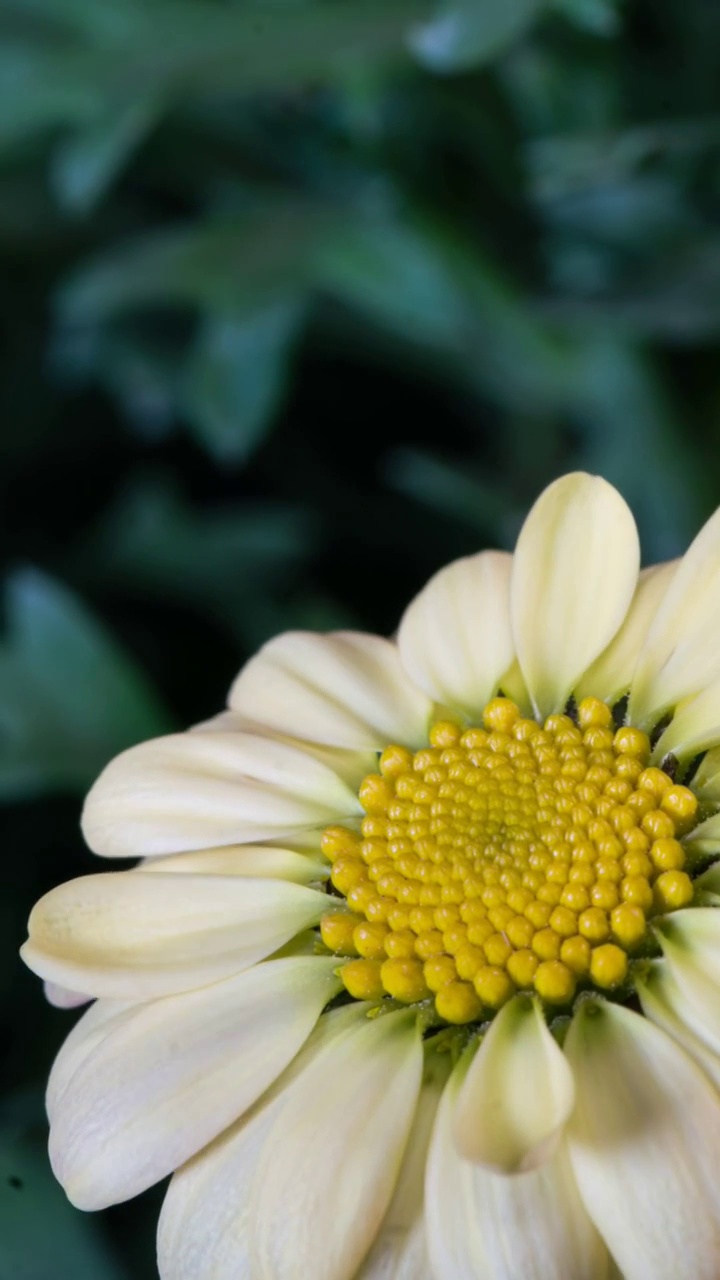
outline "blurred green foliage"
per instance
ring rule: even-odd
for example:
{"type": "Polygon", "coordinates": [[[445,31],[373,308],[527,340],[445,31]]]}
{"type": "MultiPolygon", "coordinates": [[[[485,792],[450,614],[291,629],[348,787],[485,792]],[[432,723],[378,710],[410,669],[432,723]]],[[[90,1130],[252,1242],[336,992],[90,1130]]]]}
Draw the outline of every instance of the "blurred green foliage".
{"type": "Polygon", "coordinates": [[[676,554],[720,498],[720,7],[707,0],[157,0],[0,0],[0,416],[3,431],[4,627],[0,648],[0,782],[8,875],[0,906],[4,1105],[0,1113],[0,1280],[151,1279],[157,1192],[91,1221],[67,1207],[43,1156],[42,1081],[71,1016],[51,1009],[14,957],[31,901],[54,883],[92,867],[76,829],[81,795],[105,760],[131,742],[212,714],[241,661],[268,636],[286,627],[356,626],[391,631],[407,598],[441,562],[485,544],[510,545],[530,500],[558,472],[583,466],[616,482],[636,510],[647,562],[676,554]]]}

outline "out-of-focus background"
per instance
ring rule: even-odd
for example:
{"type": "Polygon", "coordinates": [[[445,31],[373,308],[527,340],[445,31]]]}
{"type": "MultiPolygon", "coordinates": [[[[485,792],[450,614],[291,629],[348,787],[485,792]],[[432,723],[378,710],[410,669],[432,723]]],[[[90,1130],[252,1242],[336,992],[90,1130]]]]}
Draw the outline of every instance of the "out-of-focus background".
{"type": "Polygon", "coordinates": [[[211,0],[0,0],[0,429],[2,433],[3,597],[0,649],[0,797],[3,803],[0,995],[4,1047],[0,1070],[0,1280],[152,1280],[158,1191],[92,1219],[69,1208],[46,1167],[42,1091],[51,1058],[75,1016],[52,1009],[15,957],[31,902],[54,883],[95,868],[77,832],[81,796],[103,764],[124,745],[214,714],[242,660],[268,636],[287,627],[393,629],[405,601],[442,562],[485,545],[508,546],[539,488],[566,469],[590,468],[616,483],[637,512],[646,562],[674,556],[720,499],[720,6],[712,0],[211,0]]]}

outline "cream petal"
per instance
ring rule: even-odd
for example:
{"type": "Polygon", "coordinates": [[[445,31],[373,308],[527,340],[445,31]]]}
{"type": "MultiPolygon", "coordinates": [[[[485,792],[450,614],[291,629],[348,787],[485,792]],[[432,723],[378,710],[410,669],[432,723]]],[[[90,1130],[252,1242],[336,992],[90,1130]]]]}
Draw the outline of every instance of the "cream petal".
{"type": "Polygon", "coordinates": [[[693,777],[692,788],[701,803],[720,804],[720,748],[714,748],[706,753],[693,777]]]}
{"type": "Polygon", "coordinates": [[[628,708],[629,721],[644,728],[650,727],[668,711],[689,696],[697,693],[720,678],[720,648],[716,642],[720,613],[720,510],[704,526],[682,559],[656,612],[635,670],[628,708]]]}
{"type": "Polygon", "coordinates": [[[713,999],[706,1007],[715,1036],[708,1034],[708,1025],[698,1010],[689,1004],[664,961],[655,961],[645,970],[636,976],[635,984],[644,1014],[680,1044],[683,1049],[700,1065],[716,1086],[720,1086],[720,1004],[717,987],[713,989],[713,999]],[[706,1041],[715,1038],[715,1047],[710,1047],[706,1041]],[[705,1039],[695,1032],[698,1025],[705,1039]]]}
{"type": "Polygon", "coordinates": [[[426,1185],[426,1222],[431,1267],[438,1280],[548,1280],[607,1280],[608,1253],[583,1208],[563,1146],[541,1169],[509,1176],[493,1172],[463,1159],[457,1152],[455,1140],[455,1108],[465,1066],[462,1060],[446,1089],[438,1112],[428,1163],[426,1185]]]}
{"type": "Polygon", "coordinates": [[[639,542],[633,518],[621,495],[602,478],[575,472],[554,482],[539,497],[524,523],[515,551],[511,585],[511,615],[517,655],[536,711],[541,716],[562,709],[580,677],[605,649],[622,624],[636,588],[639,565],[639,542]]]}
{"type": "MultiPolygon", "coordinates": [[[[695,889],[700,891],[712,906],[720,906],[720,862],[716,862],[695,879],[695,889]]],[[[716,843],[720,844],[720,832],[716,843]]]]}
{"type": "Polygon", "coordinates": [[[314,924],[339,901],[312,889],[279,881],[221,876],[143,874],[139,870],[87,876],[56,887],[36,903],[29,920],[29,940],[20,951],[26,963],[39,976],[95,995],[121,999],[142,1000],[200,987],[246,969],[285,944],[292,937],[314,924]]]}
{"type": "Polygon", "coordinates": [[[161,855],[266,840],[279,840],[290,833],[362,814],[356,794],[329,768],[305,751],[270,738],[253,735],[196,731],[150,741],[126,751],[110,763],[89,792],[83,814],[83,833],[93,852],[110,857],[161,855]]]}
{"type": "Polygon", "coordinates": [[[48,1116],[52,1122],[56,1104],[68,1083],[86,1057],[104,1038],[107,1028],[113,1028],[125,1013],[131,1014],[138,1007],[134,1003],[109,1000],[96,1000],[79,1018],[63,1042],[53,1062],[46,1089],[45,1103],[48,1116]]]}
{"type": "Polygon", "coordinates": [[[87,1003],[93,998],[89,995],[77,992],[47,980],[43,985],[45,997],[50,1004],[57,1008],[64,1009],[72,1009],[87,1003]]]}
{"type": "MultiPolygon", "coordinates": [[[[716,855],[720,852],[720,814],[715,814],[692,829],[683,839],[683,843],[695,855],[703,856],[716,855]]],[[[706,882],[701,886],[701,877],[696,882],[696,887],[708,887],[706,882]]]]}
{"type": "Polygon", "coordinates": [[[230,694],[230,707],[241,715],[278,733],[338,748],[379,749],[394,741],[416,748],[425,743],[433,709],[431,701],[405,674],[395,644],[381,637],[357,632],[337,632],[326,635],[290,631],[271,640],[247,663],[235,681],[230,694]]]}
{"type": "Polygon", "coordinates": [[[402,1012],[371,1020],[347,1035],[336,1047],[335,1060],[324,1069],[310,1067],[301,1075],[262,1150],[251,1194],[251,1251],[258,1273],[270,1280],[283,1280],[294,1273],[320,1280],[352,1280],[380,1225],[392,1196],[420,1090],[423,1060],[422,1046],[413,1012],[402,1012]],[[308,1144],[308,1133],[313,1133],[316,1142],[308,1144]]]}
{"type": "Polygon", "coordinates": [[[619,630],[610,643],[582,676],[575,690],[576,700],[592,695],[612,705],[630,689],[637,660],[653,618],[679,563],[675,560],[646,568],[640,573],[637,586],[626,616],[619,630]]]}
{"type": "Polygon", "coordinates": [[[427,1255],[423,1210],[425,1171],[430,1140],[437,1110],[450,1067],[449,1056],[435,1053],[426,1062],[426,1079],[421,1090],[411,1132],[393,1197],[370,1252],[355,1280],[434,1280],[427,1255]]]}
{"type": "Polygon", "coordinates": [[[656,744],[652,756],[652,763],[660,763],[666,755],[673,754],[680,762],[686,762],[700,752],[717,744],[720,739],[720,681],[681,703],[676,709],[672,719],[656,744]]]}
{"type": "Polygon", "coordinates": [[[690,1006],[704,1005],[704,1019],[707,1035],[715,1025],[719,1032],[717,1007],[720,1002],[720,909],[707,907],[687,909],[672,914],[656,924],[655,931],[669,970],[690,1006]]]}
{"type": "Polygon", "coordinates": [[[272,731],[265,725],[252,721],[232,710],[226,710],[191,728],[189,732],[251,733],[283,743],[310,755],[329,768],[355,791],[364,777],[377,767],[377,753],[373,750],[353,750],[329,746],[272,731]]]}
{"type": "Polygon", "coordinates": [[[315,1280],[351,1280],[391,1198],[420,1087],[422,1051],[411,1013],[392,1014],[368,1021],[360,1004],[323,1016],[313,1037],[260,1108],[181,1170],[172,1181],[161,1216],[158,1237],[159,1270],[165,1280],[250,1280],[310,1276],[315,1280]]]}
{"type": "Polygon", "coordinates": [[[548,1029],[540,1003],[525,995],[518,995],[497,1014],[483,1038],[466,1075],[458,1100],[455,1115],[455,1139],[459,1152],[464,1158],[500,1172],[515,1173],[537,1168],[551,1158],[558,1146],[574,1104],[574,1089],[572,1075],[564,1055],[548,1029]]]}
{"type": "Polygon", "coordinates": [[[120,1013],[114,1023],[104,1023],[104,1036],[81,1061],[56,1100],[50,1135],[50,1158],[56,1176],[75,1206],[92,1211],[133,1197],[173,1171],[243,1114],[281,1073],[306,1040],[324,1006],[342,986],[334,973],[335,963],[331,958],[302,957],[273,960],[201,990],[150,1002],[120,1013]]]}
{"type": "Polygon", "coordinates": [[[500,679],[513,663],[514,650],[510,619],[509,587],[512,556],[499,552],[485,552],[452,562],[435,574],[407,608],[400,623],[397,640],[401,662],[412,679],[435,701],[459,710],[476,721],[484,707],[497,691],[500,679]]]}
{"type": "Polygon", "coordinates": [[[589,1001],[577,1011],[566,1040],[566,1050],[575,1074],[577,1106],[568,1131],[571,1157],[583,1199],[626,1280],[677,1280],[677,1276],[692,1276],[694,1280],[716,1280],[720,1243],[720,1203],[717,1196],[717,1153],[720,1143],[720,1097],[701,1070],[673,1040],[644,1017],[612,1003],[589,1001]]]}
{"type": "Polygon", "coordinates": [[[214,875],[276,879],[302,884],[327,879],[330,867],[328,862],[318,854],[316,858],[284,848],[262,845],[235,845],[222,848],[151,858],[139,865],[135,870],[153,874],[160,873],[214,875]]]}

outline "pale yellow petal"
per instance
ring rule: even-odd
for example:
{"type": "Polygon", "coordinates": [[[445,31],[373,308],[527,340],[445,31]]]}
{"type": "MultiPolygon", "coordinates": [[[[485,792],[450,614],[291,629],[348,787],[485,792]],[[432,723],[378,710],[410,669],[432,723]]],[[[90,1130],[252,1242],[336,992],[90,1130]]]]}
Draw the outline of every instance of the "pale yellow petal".
{"type": "Polygon", "coordinates": [[[431,1267],[436,1280],[595,1280],[607,1280],[608,1256],[602,1241],[583,1208],[563,1146],[552,1159],[537,1170],[510,1176],[493,1172],[460,1157],[455,1142],[455,1107],[464,1069],[462,1060],[445,1090],[438,1114],[429,1155],[426,1184],[426,1226],[431,1267]]]}
{"type": "Polygon", "coordinates": [[[583,1004],[576,1014],[564,1045],[575,1074],[577,1098],[576,1109],[568,1131],[571,1156],[581,1195],[626,1280],[676,1280],[683,1275],[698,1280],[717,1280],[717,1265],[720,1254],[720,1202],[717,1195],[717,1153],[720,1148],[720,1096],[702,1071],[677,1044],[647,1019],[614,1003],[593,1001],[583,1004]]]}
{"type": "Polygon", "coordinates": [[[705,689],[700,693],[679,704],[672,719],[655,746],[652,757],[653,764],[661,762],[667,754],[671,754],[684,763],[700,752],[720,742],[720,681],[705,689]]]}
{"type": "Polygon", "coordinates": [[[720,647],[716,641],[720,622],[720,510],[704,526],[682,559],[656,612],[635,670],[628,709],[630,722],[644,728],[649,727],[684,699],[699,692],[720,678],[720,647]]]}
{"type": "MultiPolygon", "coordinates": [[[[708,1008],[720,1000],[720,909],[709,907],[697,907],[673,913],[656,924],[655,931],[669,970],[690,1004],[700,1001],[708,1008]]],[[[708,1012],[705,1018],[708,1030],[714,1025],[708,1012]]]]}
{"type": "Polygon", "coordinates": [[[706,753],[692,779],[692,789],[702,803],[715,804],[720,804],[720,748],[715,748],[706,753]]]}
{"type": "Polygon", "coordinates": [[[338,901],[310,888],[273,880],[201,875],[153,874],[130,871],[87,876],[58,886],[36,903],[29,920],[29,940],[20,952],[28,966],[41,977],[96,996],[140,1000],[196,988],[238,972],[264,958],[320,919],[338,901]]]}
{"type": "Polygon", "coordinates": [[[139,864],[136,870],[151,874],[166,873],[231,876],[275,879],[302,884],[327,879],[330,867],[328,862],[318,853],[317,857],[276,846],[243,844],[215,849],[150,858],[139,864]]]}
{"type": "Polygon", "coordinates": [[[241,715],[278,733],[338,748],[381,749],[392,741],[419,748],[426,740],[433,703],[405,673],[395,644],[383,638],[358,632],[338,632],[322,635],[306,632],[288,632],[270,641],[247,663],[237,678],[230,694],[230,707],[241,715]]]}
{"type": "Polygon", "coordinates": [[[574,1104],[574,1086],[567,1060],[548,1029],[542,1009],[532,998],[519,994],[497,1014],[483,1038],[465,1078],[458,1100],[455,1116],[455,1139],[460,1154],[465,1158],[501,1172],[514,1173],[535,1168],[549,1160],[557,1148],[574,1104]]]}
{"type": "Polygon", "coordinates": [[[281,1073],[308,1037],[323,1007],[340,988],[333,959],[312,956],[272,960],[201,990],[140,1004],[104,1023],[102,1039],[93,1025],[89,1033],[94,1043],[75,1067],[54,1099],[49,1150],[53,1169],[73,1204],[84,1209],[97,1209],[131,1198],[176,1169],[245,1112],[281,1073]]]}
{"type": "Polygon", "coordinates": [[[514,650],[510,619],[509,588],[512,556],[499,552],[485,552],[452,562],[435,574],[408,607],[401,621],[397,639],[401,662],[412,679],[434,700],[462,712],[471,719],[477,720],[486,704],[497,692],[500,679],[513,663],[514,650]]]}
{"type": "Polygon", "coordinates": [[[693,828],[684,838],[683,842],[695,855],[715,855],[720,852],[720,814],[715,814],[693,828]]]}
{"type": "Polygon", "coordinates": [[[266,840],[277,840],[305,828],[320,826],[362,813],[356,795],[332,770],[305,751],[265,736],[197,731],[151,741],[130,749],[109,764],[88,795],[83,814],[83,833],[94,852],[111,857],[161,855],[266,840]]]}
{"type": "Polygon", "coordinates": [[[716,1086],[720,1086],[720,992],[714,987],[710,1003],[700,1000],[699,1005],[691,1004],[674,978],[665,961],[655,961],[636,976],[635,984],[644,1014],[669,1035],[698,1063],[716,1086]],[[713,1039],[715,1043],[714,1047],[708,1042],[713,1039]]]}
{"type": "Polygon", "coordinates": [[[48,1002],[55,1007],[63,1009],[72,1009],[87,1003],[91,999],[89,995],[77,992],[47,980],[43,985],[44,993],[48,1002]]]}
{"type": "Polygon", "coordinates": [[[377,752],[370,749],[360,750],[340,748],[276,732],[264,725],[248,719],[236,711],[226,710],[199,724],[191,727],[190,732],[248,733],[278,741],[303,752],[311,756],[327,767],[355,792],[363,778],[376,767],[377,752]]]}
{"type": "Polygon", "coordinates": [[[252,1224],[251,1254],[259,1274],[270,1280],[283,1280],[294,1272],[320,1280],[351,1280],[376,1235],[392,1196],[411,1127],[421,1083],[423,1053],[413,1014],[403,1012],[372,1020],[348,1035],[325,1070],[309,1068],[298,1080],[260,1154],[251,1197],[250,1213],[252,1224]],[[332,1215],[325,1210],[332,1203],[332,1215]]]}
{"type": "Polygon", "coordinates": [[[516,651],[534,706],[541,717],[562,708],[583,674],[610,642],[624,620],[636,587],[639,565],[639,543],[632,515],[618,492],[603,479],[576,472],[554,482],[541,495],[527,517],[515,550],[511,586],[511,612],[516,651]]]}
{"type": "Polygon", "coordinates": [[[637,586],[626,616],[617,634],[583,675],[575,689],[576,700],[592,695],[612,705],[630,689],[638,657],[659,604],[680,562],[675,560],[646,568],[640,573],[637,586]]]}
{"type": "Polygon", "coordinates": [[[393,1197],[369,1254],[355,1280],[433,1280],[427,1255],[423,1212],[425,1175],[429,1145],[439,1103],[451,1064],[449,1054],[432,1054],[426,1065],[427,1077],[422,1086],[409,1139],[393,1197]]]}
{"type": "Polygon", "coordinates": [[[421,1084],[422,1050],[411,1012],[367,1020],[361,1005],[322,1017],[315,1036],[262,1107],[243,1124],[236,1126],[176,1175],[168,1193],[159,1228],[159,1269],[164,1280],[264,1280],[287,1280],[292,1276],[326,1280],[352,1280],[391,1200],[421,1084]]]}

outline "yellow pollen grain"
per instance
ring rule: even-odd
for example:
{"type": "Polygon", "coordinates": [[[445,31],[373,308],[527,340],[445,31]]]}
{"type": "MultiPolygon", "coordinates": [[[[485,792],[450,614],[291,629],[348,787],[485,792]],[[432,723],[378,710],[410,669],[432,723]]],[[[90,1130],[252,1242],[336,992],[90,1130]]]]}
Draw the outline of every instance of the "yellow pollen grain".
{"type": "Polygon", "coordinates": [[[511,700],[499,697],[486,704],[481,725],[463,728],[452,720],[437,721],[430,730],[428,746],[416,752],[392,743],[380,755],[378,771],[364,778],[358,793],[365,812],[360,833],[340,826],[327,827],[321,841],[334,890],[345,898],[351,911],[328,913],[320,923],[321,939],[330,952],[348,958],[340,970],[347,991],[355,998],[377,1000],[385,996],[407,1004],[433,999],[438,1018],[454,1026],[489,1018],[517,991],[532,991],[554,1009],[570,1006],[579,983],[611,991],[627,981],[629,953],[645,943],[649,918],[688,906],[694,894],[680,839],[696,821],[697,801],[692,791],[649,764],[650,743],[646,734],[630,725],[615,729],[611,709],[597,698],[583,698],[574,715],[552,714],[541,724],[524,717],[511,700]]]}

